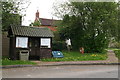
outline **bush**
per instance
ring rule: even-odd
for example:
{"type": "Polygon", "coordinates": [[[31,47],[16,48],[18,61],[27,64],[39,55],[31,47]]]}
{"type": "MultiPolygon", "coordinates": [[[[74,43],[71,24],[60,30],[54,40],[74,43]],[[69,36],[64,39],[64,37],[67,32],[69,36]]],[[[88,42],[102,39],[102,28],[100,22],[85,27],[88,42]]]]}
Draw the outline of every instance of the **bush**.
{"type": "Polygon", "coordinates": [[[52,44],[52,50],[55,51],[59,51],[66,50],[66,48],[67,50],[66,45],[64,41],[54,41],[52,44]]]}
{"type": "Polygon", "coordinates": [[[78,39],[78,38],[72,40],[74,44],[73,45],[74,50],[75,49],[79,49],[80,47],[84,47],[85,53],[102,53],[104,50],[108,45],[108,40],[106,39],[105,38],[104,34],[99,34],[101,35],[93,36],[86,36],[82,38],[78,39]]]}
{"type": "Polygon", "coordinates": [[[119,60],[120,60],[120,50],[114,50],[115,53],[119,60]]]}

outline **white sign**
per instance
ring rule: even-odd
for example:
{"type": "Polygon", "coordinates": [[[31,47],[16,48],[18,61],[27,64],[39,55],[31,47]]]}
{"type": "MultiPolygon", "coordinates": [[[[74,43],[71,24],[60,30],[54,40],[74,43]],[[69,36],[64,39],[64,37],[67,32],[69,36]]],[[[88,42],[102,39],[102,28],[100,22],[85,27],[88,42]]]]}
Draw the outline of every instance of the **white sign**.
{"type": "Polygon", "coordinates": [[[48,48],[52,47],[50,45],[50,38],[41,38],[41,46],[48,46],[48,48]]]}
{"type": "Polygon", "coordinates": [[[28,46],[28,37],[16,37],[16,47],[25,48],[29,47],[28,46]]]}

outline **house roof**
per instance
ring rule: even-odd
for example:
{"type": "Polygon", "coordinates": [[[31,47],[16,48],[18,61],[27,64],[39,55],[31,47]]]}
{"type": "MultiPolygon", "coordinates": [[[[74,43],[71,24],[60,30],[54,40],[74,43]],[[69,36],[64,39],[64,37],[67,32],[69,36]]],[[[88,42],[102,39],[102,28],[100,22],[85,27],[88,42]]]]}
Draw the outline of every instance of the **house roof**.
{"type": "Polygon", "coordinates": [[[11,26],[12,32],[13,35],[22,36],[36,37],[54,37],[54,36],[51,30],[47,28],[43,27],[36,27],[22,26],[11,26]]]}
{"type": "Polygon", "coordinates": [[[52,31],[57,31],[57,27],[45,26],[38,26],[40,27],[44,27],[48,28],[52,31]]]}
{"type": "Polygon", "coordinates": [[[57,31],[57,28],[55,27],[48,26],[46,27],[53,31],[57,31]]]}
{"type": "Polygon", "coordinates": [[[48,26],[57,26],[57,23],[61,22],[59,21],[61,20],[50,19],[40,18],[41,25],[48,26]]]}

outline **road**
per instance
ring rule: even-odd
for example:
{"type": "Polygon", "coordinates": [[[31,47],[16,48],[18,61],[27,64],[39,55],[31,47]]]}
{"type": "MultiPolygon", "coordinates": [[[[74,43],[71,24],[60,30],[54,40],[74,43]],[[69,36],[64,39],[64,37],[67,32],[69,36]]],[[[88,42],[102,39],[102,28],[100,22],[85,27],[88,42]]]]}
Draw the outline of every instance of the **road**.
{"type": "Polygon", "coordinates": [[[68,65],[70,66],[50,66],[46,67],[48,66],[44,67],[31,67],[17,68],[3,69],[2,73],[2,77],[5,78],[118,78],[118,66],[116,65],[70,65],[72,66],[68,65]]]}

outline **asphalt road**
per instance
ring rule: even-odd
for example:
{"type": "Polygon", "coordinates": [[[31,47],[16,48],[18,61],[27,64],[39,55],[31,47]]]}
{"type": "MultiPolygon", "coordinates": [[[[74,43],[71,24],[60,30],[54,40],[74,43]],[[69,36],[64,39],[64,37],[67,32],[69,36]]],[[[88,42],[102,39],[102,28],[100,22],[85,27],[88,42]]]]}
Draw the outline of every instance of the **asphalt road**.
{"type": "Polygon", "coordinates": [[[2,73],[2,77],[5,78],[118,78],[118,65],[70,65],[72,66],[68,65],[70,66],[56,66],[40,67],[29,67],[19,68],[3,69],[2,73]]]}

